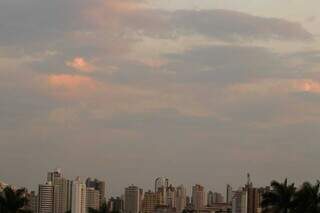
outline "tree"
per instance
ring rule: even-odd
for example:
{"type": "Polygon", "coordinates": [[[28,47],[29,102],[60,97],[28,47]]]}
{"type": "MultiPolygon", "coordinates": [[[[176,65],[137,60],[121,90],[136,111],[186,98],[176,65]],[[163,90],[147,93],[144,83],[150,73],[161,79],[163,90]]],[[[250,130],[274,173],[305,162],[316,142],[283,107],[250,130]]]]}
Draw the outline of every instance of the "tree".
{"type": "Polygon", "coordinates": [[[296,188],[293,183],[289,185],[287,179],[282,183],[280,183],[276,181],[272,181],[271,184],[272,190],[264,193],[262,196],[262,200],[261,204],[263,213],[288,213],[293,212],[294,207],[295,203],[295,196],[296,188]]]}
{"type": "Polygon", "coordinates": [[[89,208],[88,211],[90,213],[109,213],[108,206],[106,202],[103,202],[103,203],[97,211],[97,209],[89,208]]]}
{"type": "Polygon", "coordinates": [[[29,212],[29,211],[22,209],[27,205],[28,201],[27,197],[25,195],[26,191],[27,190],[23,188],[15,190],[8,186],[0,193],[0,206],[1,212],[6,213],[16,213],[29,212]]]}
{"type": "Polygon", "coordinates": [[[294,212],[297,213],[303,212],[304,213],[320,213],[320,183],[319,181],[314,185],[308,182],[303,183],[302,187],[300,189],[296,194],[295,199],[295,208],[294,212]]]}

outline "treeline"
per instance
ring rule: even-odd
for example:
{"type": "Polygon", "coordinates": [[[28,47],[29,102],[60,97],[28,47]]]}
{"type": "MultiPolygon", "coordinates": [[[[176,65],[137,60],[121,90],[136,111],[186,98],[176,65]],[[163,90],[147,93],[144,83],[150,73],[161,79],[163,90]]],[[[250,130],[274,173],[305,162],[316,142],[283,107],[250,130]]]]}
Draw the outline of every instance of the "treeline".
{"type": "Polygon", "coordinates": [[[318,181],[314,184],[308,182],[304,182],[301,186],[297,188],[294,183],[289,183],[286,178],[285,181],[281,183],[276,181],[271,181],[271,191],[265,192],[262,196],[262,200],[261,205],[263,213],[320,213],[320,182],[318,181]]]}
{"type": "Polygon", "coordinates": [[[26,208],[29,201],[27,197],[27,190],[24,188],[19,189],[15,190],[11,187],[7,186],[4,190],[0,192],[0,213],[30,213],[32,212],[26,209],[26,208]]]}

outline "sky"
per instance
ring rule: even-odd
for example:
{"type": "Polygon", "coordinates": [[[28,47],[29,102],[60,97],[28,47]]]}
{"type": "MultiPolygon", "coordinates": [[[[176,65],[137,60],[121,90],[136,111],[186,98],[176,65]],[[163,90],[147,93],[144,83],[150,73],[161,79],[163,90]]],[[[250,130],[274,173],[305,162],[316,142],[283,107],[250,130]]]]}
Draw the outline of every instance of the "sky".
{"type": "Polygon", "coordinates": [[[152,189],[154,179],[159,176],[167,176],[173,184],[184,184],[188,187],[197,183],[202,184],[209,190],[224,192],[226,184],[231,184],[235,189],[245,183],[247,171],[251,173],[253,183],[258,186],[268,185],[272,179],[281,180],[288,176],[291,181],[299,183],[305,180],[314,181],[319,178],[320,121],[320,31],[319,0],[89,0],[0,0],[0,180],[10,184],[36,189],[38,183],[44,183],[46,172],[59,166],[67,178],[84,177],[96,177],[107,181],[109,194],[119,195],[128,184],[135,184],[145,189],[152,189]]]}

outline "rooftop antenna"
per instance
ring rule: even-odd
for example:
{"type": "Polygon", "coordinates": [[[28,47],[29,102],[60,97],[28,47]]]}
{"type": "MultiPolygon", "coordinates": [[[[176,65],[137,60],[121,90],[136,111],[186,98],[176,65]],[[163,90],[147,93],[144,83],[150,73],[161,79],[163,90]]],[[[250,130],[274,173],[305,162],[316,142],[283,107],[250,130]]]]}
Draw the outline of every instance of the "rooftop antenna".
{"type": "Polygon", "coordinates": [[[247,185],[249,186],[251,184],[251,180],[250,173],[247,173],[247,185]]]}

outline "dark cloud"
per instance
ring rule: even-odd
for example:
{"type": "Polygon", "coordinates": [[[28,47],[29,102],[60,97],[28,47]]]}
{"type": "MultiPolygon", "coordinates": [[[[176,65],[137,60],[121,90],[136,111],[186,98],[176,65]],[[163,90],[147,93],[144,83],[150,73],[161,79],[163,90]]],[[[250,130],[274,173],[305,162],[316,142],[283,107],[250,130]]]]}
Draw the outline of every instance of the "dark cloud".
{"type": "Polygon", "coordinates": [[[173,19],[174,27],[190,32],[203,34],[209,36],[215,37],[222,40],[253,39],[264,39],[271,40],[269,39],[300,40],[309,40],[313,38],[312,34],[306,30],[298,23],[276,18],[268,18],[256,16],[234,11],[224,10],[201,10],[199,11],[185,10],[173,12],[173,19]]]}
{"type": "Polygon", "coordinates": [[[228,181],[236,186],[242,184],[239,176],[249,170],[257,174],[256,182],[264,184],[274,178],[289,176],[298,178],[317,177],[317,171],[308,167],[317,167],[319,144],[319,81],[298,81],[303,78],[316,77],[320,52],[302,52],[294,54],[282,54],[269,50],[270,43],[263,43],[266,47],[244,46],[241,41],[247,43],[252,40],[308,41],[313,37],[300,24],[282,19],[267,18],[226,10],[188,10],[168,11],[137,6],[135,0],[1,0],[0,5],[0,117],[0,163],[1,177],[8,183],[36,187],[37,183],[42,183],[47,170],[59,166],[63,167],[70,179],[78,175],[102,177],[110,182],[113,192],[120,193],[129,181],[142,186],[151,185],[154,176],[167,175],[181,183],[191,184],[198,182],[211,186],[213,179],[217,189],[228,181]],[[153,42],[160,46],[163,38],[170,40],[180,36],[187,37],[191,35],[199,35],[209,43],[213,40],[222,40],[226,45],[188,45],[189,49],[173,54],[157,54],[165,63],[157,68],[142,61],[150,55],[135,54],[130,47],[137,42],[144,42],[144,37],[152,37],[153,42]],[[80,73],[66,66],[66,61],[71,61],[80,56],[98,69],[90,73],[80,73]],[[47,81],[54,76],[56,88],[47,81]],[[84,84],[93,84],[94,92],[84,84]],[[69,92],[75,92],[75,96],[63,96],[69,92]],[[208,168],[212,168],[220,172],[208,172],[208,168]]]}
{"type": "Polygon", "coordinates": [[[175,73],[175,77],[177,81],[190,82],[215,82],[220,84],[245,81],[260,78],[268,77],[281,74],[282,68],[284,68],[283,63],[278,54],[272,52],[267,49],[259,47],[228,45],[216,45],[212,46],[206,46],[192,49],[192,50],[182,54],[172,54],[167,56],[172,59],[173,59],[167,68],[175,73]]]}
{"type": "Polygon", "coordinates": [[[179,10],[171,12],[163,10],[149,9],[139,7],[132,9],[125,9],[127,3],[129,8],[138,3],[140,1],[126,1],[122,4],[113,0],[107,1],[76,1],[72,0],[67,2],[62,0],[52,1],[34,0],[22,1],[16,0],[10,1],[6,0],[0,2],[0,24],[1,28],[0,37],[0,45],[4,46],[13,45],[18,45],[28,46],[28,43],[40,43],[47,46],[54,45],[65,38],[66,35],[71,32],[81,32],[106,30],[121,36],[124,33],[129,33],[146,35],[151,36],[164,36],[175,37],[186,34],[201,34],[223,40],[269,39],[302,40],[311,40],[313,35],[308,32],[298,23],[292,22],[282,19],[260,17],[234,11],[222,10],[179,10]]]}
{"type": "Polygon", "coordinates": [[[41,42],[45,41],[50,42],[54,40],[64,39],[62,37],[66,33],[75,30],[79,30],[88,27],[85,23],[82,15],[82,11],[85,6],[85,1],[64,1],[60,0],[54,1],[29,0],[25,1],[14,0],[10,1],[6,0],[0,2],[0,24],[1,28],[0,37],[0,44],[4,46],[11,45],[25,45],[31,42],[41,42]]]}

